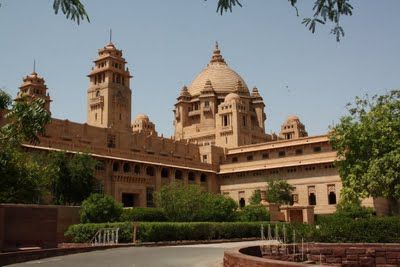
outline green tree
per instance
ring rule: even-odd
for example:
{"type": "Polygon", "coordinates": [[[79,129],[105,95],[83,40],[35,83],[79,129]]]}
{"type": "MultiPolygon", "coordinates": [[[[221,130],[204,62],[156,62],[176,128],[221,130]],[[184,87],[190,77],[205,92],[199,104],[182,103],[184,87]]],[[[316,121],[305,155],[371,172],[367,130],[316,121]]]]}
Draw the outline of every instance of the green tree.
{"type": "MultiPolygon", "coordinates": [[[[330,33],[335,35],[337,41],[339,42],[341,37],[345,34],[340,22],[341,17],[346,16],[351,16],[353,9],[352,5],[350,4],[350,0],[315,0],[313,10],[314,13],[312,18],[304,18],[302,23],[314,34],[317,24],[326,24],[328,21],[334,25],[330,33]]],[[[219,0],[217,6],[217,12],[220,12],[221,16],[225,12],[229,11],[232,12],[233,7],[238,6],[242,7],[242,6],[239,0],[219,0]]],[[[296,9],[297,16],[299,16],[299,12],[297,8],[297,0],[288,0],[291,6],[296,9]]]]}
{"type": "Polygon", "coordinates": [[[397,201],[400,197],[400,91],[395,90],[389,92],[385,95],[361,98],[357,97],[354,104],[348,104],[349,115],[341,117],[340,123],[331,128],[329,136],[330,142],[333,148],[337,151],[338,157],[336,163],[343,185],[341,201],[348,202],[356,202],[359,198],[372,197],[382,197],[386,198],[390,201],[392,214],[399,214],[398,203],[397,201]]]}
{"type": "Polygon", "coordinates": [[[95,193],[97,194],[91,194],[87,199],[82,202],[80,214],[81,223],[98,223],[115,222],[119,221],[123,211],[122,203],[118,203],[110,196],[105,195],[95,193]]]}
{"type": "Polygon", "coordinates": [[[64,15],[65,14],[67,19],[70,19],[69,18],[74,21],[76,20],[77,24],[79,24],[80,20],[84,20],[85,18],[89,23],[90,21],[89,17],[85,9],[83,4],[78,0],[54,0],[53,4],[53,8],[55,12],[55,14],[58,14],[60,8],[64,15]]]}
{"type": "Polygon", "coordinates": [[[249,202],[250,200],[250,205],[258,205],[260,204],[262,199],[261,198],[261,191],[262,190],[258,189],[254,191],[251,196],[249,202]]]}
{"type": "Polygon", "coordinates": [[[286,180],[278,180],[274,179],[268,182],[266,195],[267,201],[271,203],[282,204],[287,204],[291,203],[292,199],[292,193],[294,189],[294,187],[289,184],[286,180]]]}
{"type": "Polygon", "coordinates": [[[239,212],[239,220],[242,221],[248,222],[259,221],[269,221],[270,219],[270,215],[265,206],[261,205],[262,204],[259,204],[255,205],[250,205],[243,207],[239,212]]]}
{"type": "Polygon", "coordinates": [[[72,156],[64,152],[54,152],[49,155],[51,159],[50,163],[55,170],[55,172],[51,181],[51,189],[53,197],[53,202],[56,204],[71,204],[75,205],[79,204],[91,194],[95,192],[98,187],[99,183],[94,176],[94,173],[97,161],[88,154],[77,153],[72,156]]]}
{"type": "Polygon", "coordinates": [[[170,184],[162,187],[159,191],[155,192],[155,200],[160,207],[164,209],[166,217],[170,221],[181,222],[204,221],[227,221],[234,220],[235,216],[234,212],[237,208],[237,204],[231,199],[223,196],[205,192],[198,185],[191,185],[185,186],[177,184],[170,184]]]}
{"type": "Polygon", "coordinates": [[[38,98],[29,103],[24,99],[15,103],[11,106],[12,103],[10,95],[6,93],[4,89],[0,89],[0,108],[1,109],[0,126],[0,202],[9,203],[40,203],[42,198],[46,193],[46,181],[50,174],[49,168],[44,164],[46,163],[33,154],[21,151],[21,142],[39,143],[38,135],[44,133],[46,124],[50,121],[50,116],[44,107],[44,102],[38,98]]]}
{"type": "Polygon", "coordinates": [[[45,133],[45,128],[51,119],[50,115],[44,107],[44,100],[38,98],[28,102],[26,98],[14,103],[11,107],[11,97],[4,90],[0,89],[0,108],[5,109],[10,108],[1,120],[3,120],[5,125],[0,128],[0,146],[16,146],[23,142],[27,142],[36,144],[40,141],[38,135],[45,133]]]}

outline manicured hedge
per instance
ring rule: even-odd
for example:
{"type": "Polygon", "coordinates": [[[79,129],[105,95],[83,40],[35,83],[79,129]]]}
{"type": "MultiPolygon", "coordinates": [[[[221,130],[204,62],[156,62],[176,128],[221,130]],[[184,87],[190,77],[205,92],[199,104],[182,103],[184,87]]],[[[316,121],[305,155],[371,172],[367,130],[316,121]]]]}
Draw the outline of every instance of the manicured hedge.
{"type": "Polygon", "coordinates": [[[131,221],[151,222],[163,222],[167,221],[164,211],[162,208],[125,208],[121,216],[120,221],[126,221],[133,222],[131,221]]]}
{"type": "MultiPolygon", "coordinates": [[[[174,241],[183,240],[200,240],[223,239],[254,237],[260,237],[260,223],[250,222],[224,222],[220,223],[214,222],[199,222],[181,223],[159,222],[141,222],[138,228],[137,239],[143,242],[174,241]]],[[[72,237],[74,242],[83,243],[89,242],[94,235],[100,228],[119,227],[119,242],[132,242],[132,230],[133,228],[132,223],[127,222],[123,223],[84,224],[78,224],[70,226],[65,235],[72,237]]]]}
{"type": "Polygon", "coordinates": [[[400,243],[400,217],[397,216],[393,217],[373,217],[353,220],[343,216],[334,216],[326,218],[322,221],[319,221],[319,229],[313,229],[313,241],[322,242],[329,242],[336,243],[334,242],[355,243],[400,243]]]}
{"type": "MultiPolygon", "coordinates": [[[[348,243],[400,243],[400,217],[374,217],[354,220],[347,217],[334,216],[328,220],[321,222],[317,225],[311,225],[299,223],[285,224],[278,224],[279,239],[283,239],[283,228],[285,228],[287,242],[293,242],[294,237],[296,242],[301,242],[302,238],[306,242],[316,242],[335,243],[339,242],[348,243]]],[[[260,222],[197,222],[183,223],[161,222],[142,222],[139,226],[137,234],[137,239],[143,242],[173,241],[184,240],[200,240],[223,239],[254,237],[260,237],[260,222]]],[[[68,230],[66,234],[73,237],[73,241],[82,243],[89,242],[98,229],[106,227],[120,227],[119,242],[132,242],[132,223],[127,222],[125,223],[87,224],[80,224],[71,226],[68,230]]],[[[268,226],[264,222],[264,235],[268,238],[268,226]]],[[[271,233],[274,237],[275,231],[275,226],[271,224],[271,233]]]]}

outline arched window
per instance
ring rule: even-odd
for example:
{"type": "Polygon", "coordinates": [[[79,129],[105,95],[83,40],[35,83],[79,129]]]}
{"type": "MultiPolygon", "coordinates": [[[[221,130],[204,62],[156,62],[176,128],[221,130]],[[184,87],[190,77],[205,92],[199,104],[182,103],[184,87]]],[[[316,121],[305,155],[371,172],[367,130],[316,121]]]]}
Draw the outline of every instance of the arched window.
{"type": "Polygon", "coordinates": [[[203,183],[207,182],[207,177],[203,172],[200,177],[200,182],[203,183]]]}
{"type": "Polygon", "coordinates": [[[166,168],[162,168],[161,173],[161,177],[164,178],[169,178],[169,170],[166,168]]]}
{"type": "Polygon", "coordinates": [[[114,162],[113,165],[113,170],[114,172],[118,172],[119,170],[119,163],[118,162],[114,162]]]}
{"type": "Polygon", "coordinates": [[[154,168],[150,166],[149,165],[146,169],[146,175],[150,176],[154,176],[155,174],[154,168]]]}
{"type": "Polygon", "coordinates": [[[180,170],[176,170],[175,173],[175,179],[181,180],[182,178],[183,180],[183,175],[181,171],[180,170]]]}
{"type": "Polygon", "coordinates": [[[140,174],[141,170],[139,163],[138,165],[137,163],[134,167],[134,173],[136,174],[140,174]]]}
{"type": "Polygon", "coordinates": [[[100,95],[100,91],[98,89],[96,92],[96,97],[99,97],[100,95]]]}
{"type": "Polygon", "coordinates": [[[126,172],[130,172],[130,164],[128,163],[124,163],[123,167],[123,171],[126,172]]]}
{"type": "Polygon", "coordinates": [[[188,175],[188,180],[193,182],[194,180],[195,182],[195,174],[193,172],[189,172],[188,175]]]}

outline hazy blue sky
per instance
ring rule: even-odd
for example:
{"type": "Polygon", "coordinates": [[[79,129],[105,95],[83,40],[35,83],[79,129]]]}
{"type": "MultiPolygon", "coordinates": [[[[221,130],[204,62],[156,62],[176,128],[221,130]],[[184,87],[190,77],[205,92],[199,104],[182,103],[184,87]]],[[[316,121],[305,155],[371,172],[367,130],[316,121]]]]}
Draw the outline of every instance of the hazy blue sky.
{"type": "Polygon", "coordinates": [[[313,1],[309,0],[299,6],[300,17],[296,17],[295,11],[285,0],[242,0],[244,6],[222,16],[216,13],[216,0],[147,0],[83,1],[92,22],[82,22],[79,26],[68,20],[61,14],[55,15],[52,9],[52,0],[1,0],[0,15],[0,86],[15,96],[24,76],[32,72],[33,59],[37,59],[37,73],[45,79],[53,102],[51,109],[54,117],[79,122],[86,122],[88,75],[98,50],[108,43],[109,29],[113,28],[113,41],[117,48],[122,49],[132,75],[131,88],[133,92],[132,120],[139,113],[146,113],[155,124],[158,132],[168,136],[173,134],[173,107],[183,84],[189,85],[194,78],[208,63],[212,54],[214,42],[218,40],[222,54],[230,67],[242,77],[250,89],[256,84],[266,104],[266,132],[279,132],[281,124],[290,113],[298,115],[311,135],[324,134],[330,125],[346,113],[345,104],[366,93],[373,95],[400,88],[400,0],[353,0],[354,16],[342,20],[347,36],[339,43],[329,34],[330,27],[320,27],[315,35],[311,34],[301,23],[303,17],[310,16],[313,1]]]}

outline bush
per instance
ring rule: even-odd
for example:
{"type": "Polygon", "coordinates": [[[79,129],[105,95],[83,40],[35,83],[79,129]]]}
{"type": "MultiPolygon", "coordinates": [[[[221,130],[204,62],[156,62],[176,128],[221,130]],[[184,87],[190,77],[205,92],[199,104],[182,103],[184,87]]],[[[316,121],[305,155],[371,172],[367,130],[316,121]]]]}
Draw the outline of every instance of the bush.
{"type": "Polygon", "coordinates": [[[82,202],[80,214],[81,223],[95,223],[114,222],[119,221],[122,213],[123,207],[122,209],[122,204],[118,203],[110,196],[99,194],[92,194],[87,199],[82,202]]]}
{"type": "Polygon", "coordinates": [[[270,215],[265,206],[259,205],[248,205],[243,208],[239,211],[238,212],[239,221],[253,222],[258,221],[269,221],[270,219],[270,215]]]}
{"type": "Polygon", "coordinates": [[[131,221],[150,222],[163,222],[167,221],[165,214],[163,209],[159,208],[124,208],[120,220],[121,221],[128,221],[133,222],[131,221]]]}
{"type": "Polygon", "coordinates": [[[375,213],[373,208],[361,206],[361,203],[357,202],[355,203],[340,203],[337,205],[337,209],[336,214],[348,217],[355,219],[358,218],[366,218],[371,216],[375,213]]]}
{"type": "Polygon", "coordinates": [[[124,223],[93,223],[79,224],[71,225],[68,229],[65,234],[67,236],[72,237],[72,241],[78,243],[89,243],[99,229],[104,228],[119,228],[118,237],[119,235],[119,242],[123,243],[127,243],[132,242],[133,238],[133,227],[132,223],[126,222],[124,223]]]}
{"type": "Polygon", "coordinates": [[[163,187],[155,193],[155,198],[160,207],[164,209],[168,221],[175,222],[211,221],[235,221],[235,211],[238,207],[235,201],[230,198],[227,198],[221,195],[204,192],[198,185],[191,185],[185,186],[177,184],[172,184],[163,187]]]}

